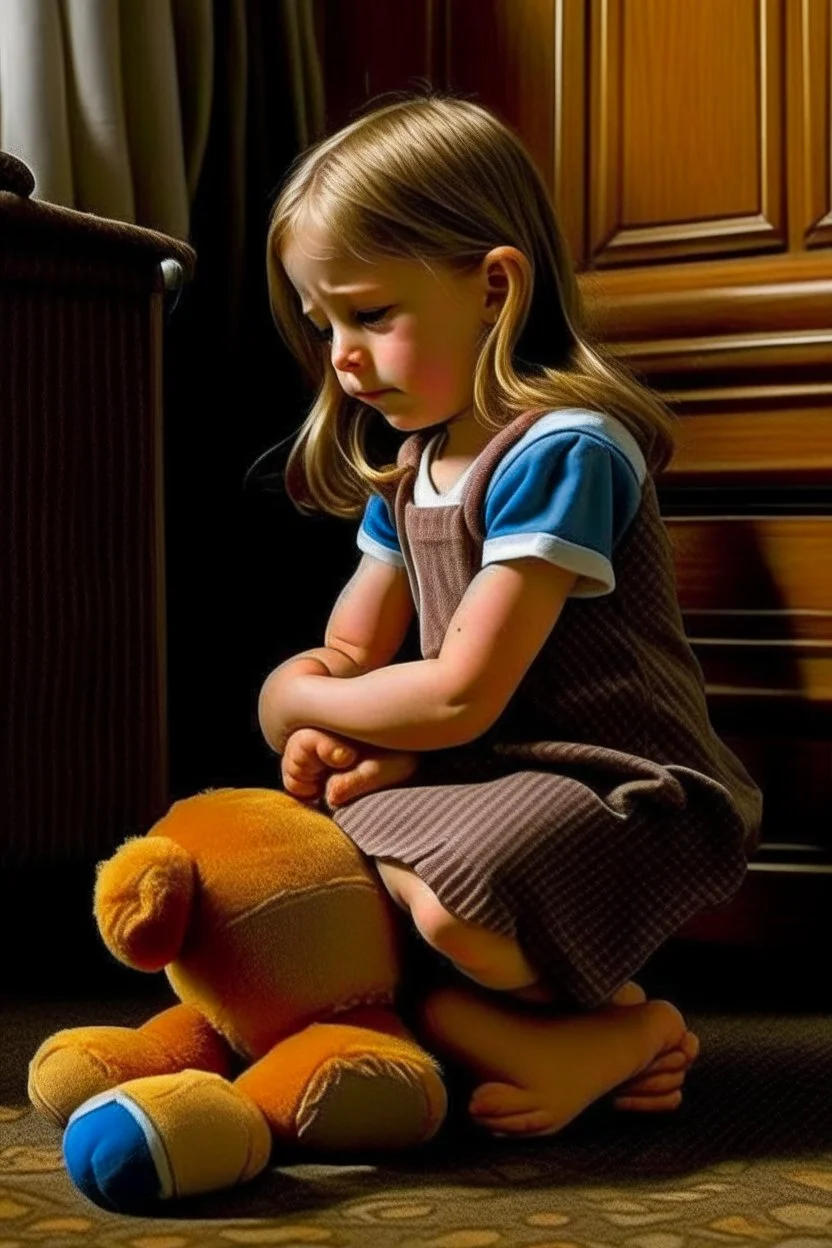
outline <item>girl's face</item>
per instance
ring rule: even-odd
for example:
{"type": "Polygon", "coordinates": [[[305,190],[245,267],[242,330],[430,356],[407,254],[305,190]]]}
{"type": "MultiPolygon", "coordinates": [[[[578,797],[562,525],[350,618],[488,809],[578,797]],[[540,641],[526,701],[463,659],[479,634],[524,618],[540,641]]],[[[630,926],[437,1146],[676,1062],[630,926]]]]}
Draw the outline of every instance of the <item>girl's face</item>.
{"type": "Polygon", "coordinates": [[[506,285],[503,274],[487,274],[492,257],[514,248],[495,248],[473,275],[458,276],[443,267],[436,276],[417,261],[384,258],[369,264],[349,258],[321,260],[312,257],[324,253],[330,241],[319,231],[306,230],[286,241],[281,254],[282,265],[301,300],[302,309],[322,339],[330,344],[331,362],[343,391],[379,409],[390,425],[407,433],[471,414],[474,369],[483,335],[497,317],[506,285]]]}

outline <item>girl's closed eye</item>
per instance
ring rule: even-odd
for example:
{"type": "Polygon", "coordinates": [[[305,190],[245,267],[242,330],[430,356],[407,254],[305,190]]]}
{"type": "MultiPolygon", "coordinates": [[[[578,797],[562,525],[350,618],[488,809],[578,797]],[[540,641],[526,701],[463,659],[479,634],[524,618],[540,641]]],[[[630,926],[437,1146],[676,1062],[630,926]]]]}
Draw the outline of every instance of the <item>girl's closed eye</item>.
{"type": "MultiPolygon", "coordinates": [[[[381,323],[393,309],[394,304],[382,307],[355,312],[355,319],[362,324],[375,325],[381,323]]],[[[331,341],[332,332],[330,327],[321,328],[310,322],[311,329],[315,337],[319,340],[325,342],[331,341]]]]}

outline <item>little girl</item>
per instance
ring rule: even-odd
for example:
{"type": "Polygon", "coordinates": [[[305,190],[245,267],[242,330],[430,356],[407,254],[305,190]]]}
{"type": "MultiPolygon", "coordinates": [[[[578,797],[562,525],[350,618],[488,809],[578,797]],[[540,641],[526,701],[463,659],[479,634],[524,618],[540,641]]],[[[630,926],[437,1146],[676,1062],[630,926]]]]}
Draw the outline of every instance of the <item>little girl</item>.
{"type": "Polygon", "coordinates": [[[375,863],[387,889],[424,939],[449,960],[451,980],[430,994],[419,1018],[432,1048],[466,1067],[480,1081],[468,1108],[477,1122],[498,1134],[549,1134],[609,1092],[622,1109],[675,1109],[698,1042],[672,1004],[646,999],[630,977],[692,914],[730,899],[741,884],[761,820],[760,792],[709,723],[701,670],[684,636],[668,543],[652,479],[672,456],[672,417],[658,399],[592,346],[583,335],[576,283],[544,184],[518,137],[485,108],[447,93],[405,97],[367,114],[297,158],[273,210],[267,249],[270,296],[277,327],[317,390],[287,463],[286,486],[298,509],[360,519],[358,568],[333,607],[323,646],[293,657],[268,675],[258,712],[265,739],[281,757],[284,787],[303,802],[325,799],[337,824],[375,863]],[[381,421],[403,435],[396,465],[382,464],[371,448],[381,421]],[[395,662],[416,614],[422,659],[395,662]]]}

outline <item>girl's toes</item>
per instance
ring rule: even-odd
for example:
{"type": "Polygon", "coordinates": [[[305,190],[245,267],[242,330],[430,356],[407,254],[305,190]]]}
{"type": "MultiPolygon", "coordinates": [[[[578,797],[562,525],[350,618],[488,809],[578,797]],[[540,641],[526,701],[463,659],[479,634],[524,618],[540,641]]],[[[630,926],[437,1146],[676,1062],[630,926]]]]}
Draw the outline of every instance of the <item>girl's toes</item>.
{"type": "Polygon", "coordinates": [[[538,1097],[528,1090],[512,1085],[500,1083],[489,1083],[478,1086],[469,1103],[470,1116],[481,1126],[496,1135],[520,1135],[546,1133],[554,1127],[554,1120],[551,1113],[540,1108],[538,1097]]]}
{"type": "Polygon", "coordinates": [[[659,1056],[642,1074],[654,1074],[687,1070],[690,1063],[685,1053],[680,1049],[674,1049],[659,1056]]]}
{"type": "Polygon", "coordinates": [[[492,1135],[499,1137],[541,1136],[553,1134],[559,1129],[551,1112],[539,1110],[523,1114],[489,1120],[476,1119],[482,1126],[490,1130],[492,1135]]]}
{"type": "Polygon", "coordinates": [[[615,1097],[628,1096],[648,1096],[673,1092],[681,1089],[685,1081],[686,1071],[674,1071],[652,1075],[629,1081],[615,1090],[615,1097]]]}
{"type": "Polygon", "coordinates": [[[699,1040],[693,1032],[687,1030],[678,1045],[667,1052],[661,1054],[638,1075],[622,1084],[616,1090],[615,1098],[648,1095],[652,1095],[658,1092],[664,1093],[682,1088],[687,1072],[699,1053],[699,1040]],[[663,1080],[663,1076],[673,1076],[663,1080]]]}
{"type": "Polygon", "coordinates": [[[700,1043],[697,1035],[688,1029],[685,1033],[680,1042],[679,1047],[685,1056],[689,1066],[698,1056],[700,1049],[700,1043]]]}
{"type": "Polygon", "coordinates": [[[639,1096],[618,1095],[613,1098],[612,1104],[618,1110],[634,1112],[654,1113],[674,1111],[682,1104],[682,1094],[681,1089],[663,1094],[639,1096]]]}
{"type": "Polygon", "coordinates": [[[700,1043],[697,1035],[688,1029],[677,1044],[666,1052],[658,1055],[654,1062],[650,1064],[648,1069],[650,1073],[656,1073],[667,1070],[686,1069],[692,1065],[699,1053],[700,1043]]]}
{"type": "Polygon", "coordinates": [[[536,1108],[539,1102],[532,1092],[514,1085],[494,1081],[481,1084],[474,1091],[469,1102],[469,1112],[476,1115],[496,1116],[526,1111],[536,1108]]]}
{"type": "Polygon", "coordinates": [[[512,1085],[500,1083],[488,1083],[479,1086],[472,1095],[469,1105],[470,1115],[479,1125],[497,1135],[518,1135],[547,1134],[556,1127],[552,1112],[540,1108],[538,1097],[528,1090],[512,1085]]]}
{"type": "Polygon", "coordinates": [[[684,1055],[679,1050],[674,1050],[666,1054],[662,1055],[637,1075],[620,1085],[623,1088],[631,1089],[641,1086],[645,1081],[661,1074],[685,1074],[690,1064],[684,1055]]]}
{"type": "Polygon", "coordinates": [[[613,996],[610,1003],[617,1006],[626,1006],[644,1003],[647,999],[646,994],[642,987],[633,981],[627,981],[613,996]]]}

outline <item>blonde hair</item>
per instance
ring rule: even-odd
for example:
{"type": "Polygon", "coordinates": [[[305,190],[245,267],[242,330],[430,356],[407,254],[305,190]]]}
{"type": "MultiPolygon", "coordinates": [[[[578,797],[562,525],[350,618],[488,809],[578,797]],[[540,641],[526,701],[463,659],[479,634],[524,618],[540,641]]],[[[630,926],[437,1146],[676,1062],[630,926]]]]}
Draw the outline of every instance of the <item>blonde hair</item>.
{"type": "Polygon", "coordinates": [[[475,369],[473,393],[475,419],[495,432],[524,412],[562,407],[599,408],[620,420],[640,443],[651,472],[659,472],[672,457],[674,417],[661,401],[587,338],[572,264],[542,178],[519,138],[483,106],[448,93],[429,91],[372,110],[299,155],[290,168],[272,212],[267,242],[267,278],[272,314],[280,335],[318,391],[286,461],[285,486],[297,509],[353,518],[360,514],[371,492],[400,477],[395,464],[373,465],[367,445],[380,414],[342,390],[325,347],[300,311],[298,298],[281,264],[281,250],[289,238],[309,224],[324,229],[328,238],[337,240],[338,255],[369,262],[384,256],[438,264],[459,275],[475,271],[491,248],[512,244],[530,261],[531,287],[512,280],[498,318],[482,343],[475,369]]]}

